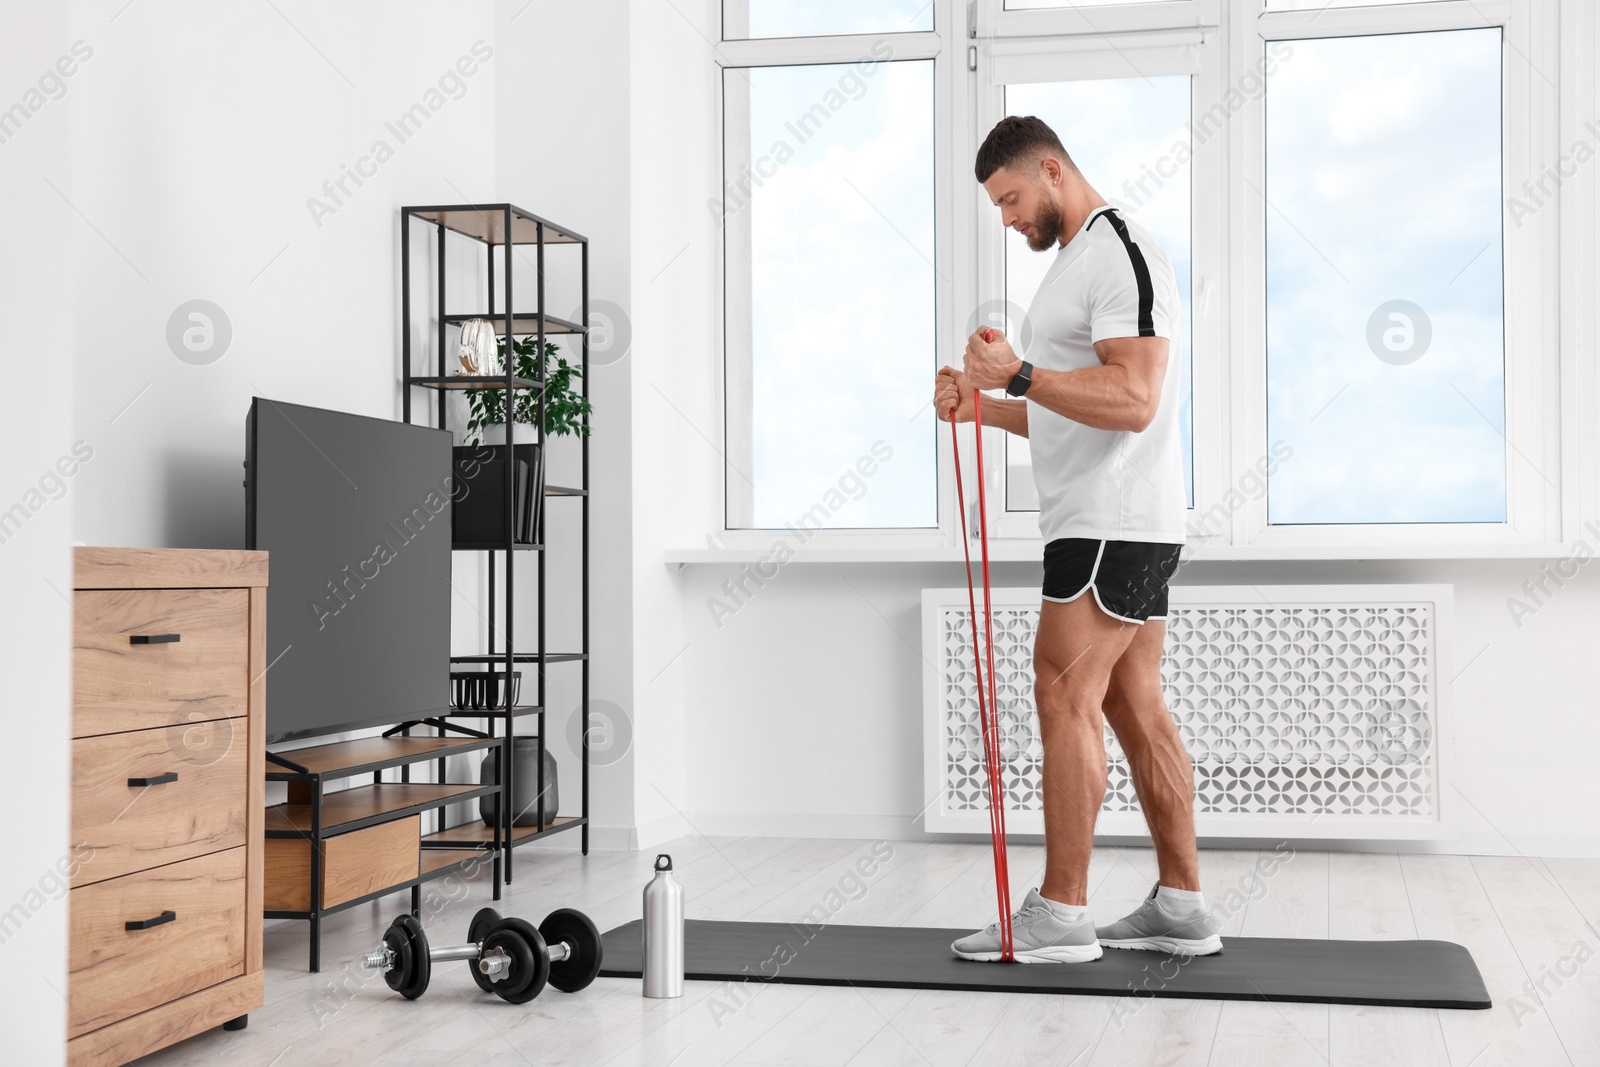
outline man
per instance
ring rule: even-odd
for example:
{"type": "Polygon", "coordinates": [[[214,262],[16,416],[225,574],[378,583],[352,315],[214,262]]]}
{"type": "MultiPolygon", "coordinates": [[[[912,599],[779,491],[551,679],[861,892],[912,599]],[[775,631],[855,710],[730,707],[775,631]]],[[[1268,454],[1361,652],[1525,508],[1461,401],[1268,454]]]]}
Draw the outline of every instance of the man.
{"type": "MultiPolygon", "coordinates": [[[[1179,299],[1169,259],[1148,231],[1113,208],[1085,181],[1054,132],[1037,117],[1009,117],[992,129],[976,156],[976,176],[1003,217],[1037,252],[1060,246],[1027,313],[1033,333],[1024,361],[998,331],[986,342],[982,329],[968,340],[963,372],[946,367],[935,378],[938,418],[972,421],[974,389],[1005,389],[1014,399],[984,399],[984,423],[1029,438],[1044,544],[1043,598],[1034,655],[1036,704],[1043,748],[1042,786],[1046,844],[1046,876],[1013,917],[1014,954],[1019,962],[1082,962],[1100,958],[1102,946],[1201,955],[1221,951],[1217,925],[1201,896],[1192,810],[1193,767],[1164,701],[1160,680],[1168,591],[1184,538],[1185,496],[1178,428],[1179,299]],[[1102,715],[1121,743],[1157,851],[1159,882],[1136,912],[1097,930],[1085,906],[1094,825],[1107,784],[1102,715]]],[[[953,943],[954,954],[971,960],[998,960],[1001,947],[997,923],[953,943]]]]}

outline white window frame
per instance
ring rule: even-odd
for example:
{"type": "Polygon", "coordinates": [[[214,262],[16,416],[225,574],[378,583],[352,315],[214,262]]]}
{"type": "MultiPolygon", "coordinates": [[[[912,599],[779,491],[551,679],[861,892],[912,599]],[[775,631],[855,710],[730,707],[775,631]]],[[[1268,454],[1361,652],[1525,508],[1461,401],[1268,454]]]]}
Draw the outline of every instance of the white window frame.
{"type": "MultiPolygon", "coordinates": [[[[1033,36],[990,40],[979,47],[976,96],[977,141],[1004,116],[1005,85],[1125,77],[1134,69],[1147,75],[1190,74],[1192,112],[1203,111],[1224,92],[1216,26],[1205,28],[1177,28],[1138,34],[1100,34],[1062,39],[1033,36]]],[[[1201,204],[1218,202],[1223,194],[1227,138],[1220,134],[1195,147],[1190,165],[1191,197],[1190,226],[1193,292],[1186,297],[1192,319],[1194,496],[1197,507],[1217,498],[1221,422],[1200,412],[1213,412],[1220,399],[1218,354],[1223,348],[1223,233],[1217,213],[1198,210],[1201,204]]],[[[972,200],[977,238],[979,293],[996,300],[1005,287],[1005,241],[996,210],[981,187],[973,183],[972,200]]],[[[985,444],[990,483],[1002,487],[989,511],[991,536],[1039,540],[1038,511],[1005,508],[1007,472],[1001,432],[995,430],[985,444]]],[[[1152,9],[1184,8],[1185,17],[1196,17],[1200,5],[1151,4],[1152,9]]],[[[1059,14],[1034,11],[1002,14],[1059,14]]]]}
{"type": "MultiPolygon", "coordinates": [[[[951,100],[958,82],[952,75],[961,42],[953,32],[947,15],[952,0],[936,0],[935,30],[923,32],[721,41],[712,51],[721,76],[730,68],[854,63],[872,55],[875,43],[888,41],[896,61],[931,60],[934,65],[934,156],[936,353],[950,351],[952,342],[948,310],[954,302],[957,281],[956,264],[965,252],[955,247],[951,218],[951,175],[954,167],[950,130],[951,100]]],[[[937,558],[961,546],[949,533],[954,513],[946,499],[949,440],[939,436],[938,527],[902,529],[823,529],[812,533],[800,558],[895,558],[897,554],[937,558]]],[[[720,462],[716,511],[707,528],[716,532],[711,553],[688,552],[687,557],[756,558],[772,546],[778,530],[727,527],[728,461],[720,462]]],[[[717,402],[723,417],[725,447],[727,426],[749,421],[749,413],[729,406],[749,403],[748,393],[731,394],[727,387],[731,366],[728,348],[728,315],[737,313],[722,295],[730,290],[722,233],[718,231],[719,296],[717,402]]],[[[718,135],[716,175],[724,175],[726,162],[725,97],[719,85],[717,124],[718,135]]],[[[928,373],[930,396],[936,364],[930,362],[928,373]]]]}
{"type": "MultiPolygon", "coordinates": [[[[1081,57],[1199,40],[1200,69],[1192,84],[1196,114],[1221,97],[1274,40],[1492,26],[1504,26],[1504,190],[1511,195],[1583,135],[1598,103],[1593,50],[1600,34],[1590,0],[1455,0],[1297,12],[1266,12],[1264,0],[1180,0],[1128,6],[1005,11],[1002,0],[937,0],[933,32],[725,41],[713,49],[719,67],[853,62],[880,40],[891,41],[896,59],[930,59],[934,62],[937,351],[957,360],[970,309],[1002,294],[1003,237],[981,188],[969,180],[971,157],[1003,105],[993,67],[1029,53],[1075,52],[1081,57]]],[[[1504,223],[1508,523],[1500,524],[1268,526],[1265,494],[1236,511],[1228,528],[1189,542],[1191,559],[1554,558],[1569,553],[1586,515],[1600,517],[1600,432],[1585,428],[1600,404],[1575,386],[1600,380],[1589,353],[1598,325],[1589,304],[1600,272],[1594,242],[1599,163],[1592,163],[1520,229],[1504,223]],[[1559,240],[1565,223],[1587,223],[1579,242],[1559,240]]],[[[1265,395],[1265,215],[1256,189],[1264,189],[1264,97],[1247,104],[1218,136],[1197,147],[1192,165],[1194,516],[1211,508],[1268,449],[1265,395]]],[[[949,431],[941,427],[939,447],[939,529],[818,531],[797,558],[818,561],[908,561],[962,558],[949,431]]],[[[1005,513],[1004,448],[985,438],[993,559],[1037,560],[1041,550],[1035,512],[1005,513]]],[[[710,549],[675,550],[669,558],[679,563],[754,558],[771,545],[772,531],[726,529],[726,463],[719,469],[710,549]]],[[[719,309],[717,400],[727,412],[726,307],[719,309]]],[[[967,492],[975,494],[971,429],[962,426],[967,492]]],[[[715,173],[723,174],[722,94],[719,90],[715,173]]]]}
{"type": "MultiPolygon", "coordinates": [[[[1555,328],[1559,311],[1559,210],[1540,210],[1523,229],[1506,224],[1503,211],[1507,523],[1268,525],[1266,495],[1250,500],[1233,517],[1230,545],[1282,550],[1336,551],[1361,546],[1379,548],[1476,548],[1491,556],[1494,550],[1562,541],[1562,513],[1573,514],[1561,474],[1561,427],[1566,421],[1559,384],[1561,356],[1555,328]]],[[[1438,0],[1423,4],[1267,13],[1239,20],[1232,30],[1235,74],[1270,41],[1503,26],[1503,188],[1508,195],[1539,170],[1539,160],[1556,158],[1557,94],[1529,64],[1555,72],[1558,42],[1553,21],[1541,27],[1530,9],[1556,6],[1543,0],[1438,0]]],[[[1249,107],[1235,124],[1233,154],[1240,177],[1231,182],[1229,205],[1236,281],[1231,339],[1233,390],[1224,423],[1232,427],[1231,453],[1239,473],[1267,450],[1265,203],[1265,98],[1249,107]]]]}

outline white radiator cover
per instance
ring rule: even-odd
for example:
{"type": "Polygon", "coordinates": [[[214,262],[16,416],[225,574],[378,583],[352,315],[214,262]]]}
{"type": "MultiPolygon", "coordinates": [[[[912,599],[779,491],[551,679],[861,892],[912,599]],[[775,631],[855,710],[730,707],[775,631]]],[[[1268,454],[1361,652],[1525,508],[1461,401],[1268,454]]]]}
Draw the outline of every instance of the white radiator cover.
{"type": "MultiPolygon", "coordinates": [[[[1433,839],[1450,836],[1452,730],[1450,709],[1452,589],[1449,585],[1173,586],[1162,675],[1166,699],[1196,766],[1196,830],[1200,836],[1343,839],[1433,839]]],[[[926,831],[987,834],[989,823],[967,589],[923,589],[926,831]]],[[[1039,786],[1041,754],[1033,698],[1032,650],[1040,601],[1038,588],[993,590],[995,651],[1008,833],[1042,834],[1039,786]]],[[[1108,787],[1096,830],[1103,835],[1144,834],[1146,829],[1122,751],[1107,729],[1108,787]]]]}

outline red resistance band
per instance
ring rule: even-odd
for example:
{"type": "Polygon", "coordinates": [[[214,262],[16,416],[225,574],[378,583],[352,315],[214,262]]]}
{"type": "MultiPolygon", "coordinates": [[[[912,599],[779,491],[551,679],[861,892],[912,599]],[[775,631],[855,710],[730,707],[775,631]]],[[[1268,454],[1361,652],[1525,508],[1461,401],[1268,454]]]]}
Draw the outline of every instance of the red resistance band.
{"type": "MultiPolygon", "coordinates": [[[[980,655],[976,598],[973,582],[957,429],[954,410],[951,414],[952,440],[973,639],[974,660],[987,780],[1001,943],[1001,960],[1014,963],[1013,940],[1005,826],[1003,767],[999,730],[992,623],[991,584],[988,555],[981,405],[981,393],[974,388],[973,397],[978,483],[978,523],[982,569],[985,645],[980,655]]],[[[992,342],[993,330],[984,330],[984,341],[992,342]]]]}

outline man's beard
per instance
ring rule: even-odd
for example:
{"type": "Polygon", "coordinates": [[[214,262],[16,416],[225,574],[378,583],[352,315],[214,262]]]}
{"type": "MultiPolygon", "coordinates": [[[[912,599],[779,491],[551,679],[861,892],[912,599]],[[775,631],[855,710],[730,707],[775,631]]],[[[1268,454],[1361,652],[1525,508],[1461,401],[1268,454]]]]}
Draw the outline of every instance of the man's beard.
{"type": "Polygon", "coordinates": [[[1058,242],[1062,223],[1062,214],[1059,208],[1047,201],[1032,221],[1026,239],[1031,251],[1040,252],[1048,250],[1058,242]]]}

